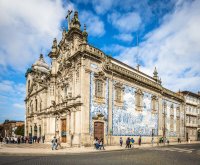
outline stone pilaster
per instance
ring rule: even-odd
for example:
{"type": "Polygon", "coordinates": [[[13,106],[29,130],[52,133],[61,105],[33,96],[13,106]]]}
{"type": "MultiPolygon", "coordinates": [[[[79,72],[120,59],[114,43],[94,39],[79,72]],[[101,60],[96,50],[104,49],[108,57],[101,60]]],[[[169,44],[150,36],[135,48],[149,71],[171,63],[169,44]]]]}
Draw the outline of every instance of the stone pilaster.
{"type": "Polygon", "coordinates": [[[111,144],[111,137],[108,136],[112,136],[112,107],[113,109],[112,105],[113,107],[112,103],[113,91],[114,93],[113,88],[113,82],[112,82],[113,80],[109,78],[108,85],[109,85],[108,88],[109,91],[108,96],[109,101],[108,102],[108,133],[107,140],[107,144],[111,144]]]}
{"type": "Polygon", "coordinates": [[[162,103],[162,96],[159,96],[158,99],[158,136],[163,136],[163,132],[162,123],[163,123],[162,118],[162,114],[163,116],[162,111],[163,106],[162,103]]]}

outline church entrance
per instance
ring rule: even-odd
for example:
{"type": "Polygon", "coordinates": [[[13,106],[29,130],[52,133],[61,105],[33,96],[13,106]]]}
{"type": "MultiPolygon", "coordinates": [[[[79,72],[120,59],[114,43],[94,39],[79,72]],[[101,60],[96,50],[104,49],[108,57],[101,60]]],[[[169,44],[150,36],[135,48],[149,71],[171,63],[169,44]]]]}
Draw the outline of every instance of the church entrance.
{"type": "Polygon", "coordinates": [[[66,143],[66,119],[61,119],[61,141],[64,143],[66,143]]]}
{"type": "Polygon", "coordinates": [[[99,139],[104,138],[104,123],[102,122],[95,122],[94,125],[94,138],[98,138],[99,139]]]}

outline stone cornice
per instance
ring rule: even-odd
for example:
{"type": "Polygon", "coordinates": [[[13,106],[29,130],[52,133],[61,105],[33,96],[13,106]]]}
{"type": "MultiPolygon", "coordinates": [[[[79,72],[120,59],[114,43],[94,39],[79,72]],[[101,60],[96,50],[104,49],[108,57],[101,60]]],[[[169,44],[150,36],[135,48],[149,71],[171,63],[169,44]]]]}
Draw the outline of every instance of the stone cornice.
{"type": "Polygon", "coordinates": [[[162,95],[166,96],[181,102],[184,102],[184,97],[170,90],[163,87],[162,88],[162,95]]]}
{"type": "Polygon", "coordinates": [[[146,86],[156,89],[157,91],[161,91],[162,90],[162,86],[159,84],[146,78],[139,75],[135,73],[130,71],[131,70],[126,69],[115,64],[111,63],[109,66],[108,71],[114,72],[129,78],[133,79],[136,83],[143,84],[145,86],[146,86]]]}

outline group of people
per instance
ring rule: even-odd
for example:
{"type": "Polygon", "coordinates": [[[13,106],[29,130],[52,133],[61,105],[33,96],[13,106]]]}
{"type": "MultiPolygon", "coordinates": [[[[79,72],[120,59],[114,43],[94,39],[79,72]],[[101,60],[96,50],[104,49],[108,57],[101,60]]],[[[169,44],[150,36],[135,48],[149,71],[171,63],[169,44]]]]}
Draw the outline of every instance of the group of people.
{"type": "Polygon", "coordinates": [[[159,143],[166,143],[169,144],[169,139],[168,139],[165,137],[161,137],[158,142],[160,142],[157,144],[159,145],[159,143]]]}
{"type": "Polygon", "coordinates": [[[59,147],[61,148],[61,144],[60,137],[56,138],[54,135],[54,137],[51,141],[52,145],[52,150],[58,150],[58,146],[59,147]]]}
{"type": "Polygon", "coordinates": [[[94,145],[95,149],[97,149],[101,150],[101,149],[105,150],[104,145],[104,143],[103,138],[99,138],[99,140],[96,136],[94,140],[94,145]]]}
{"type": "MultiPolygon", "coordinates": [[[[126,148],[131,148],[133,145],[135,141],[133,138],[128,137],[126,140],[126,148]]],[[[119,141],[121,148],[123,144],[123,140],[121,136],[119,141]]],[[[138,140],[138,144],[141,145],[142,140],[141,135],[138,140]]]]}
{"type": "Polygon", "coordinates": [[[45,140],[45,136],[39,137],[35,136],[31,137],[33,136],[12,136],[4,137],[0,136],[0,143],[4,143],[3,142],[7,144],[13,144],[28,143],[30,144],[35,143],[37,142],[38,143],[42,142],[43,144],[45,140]]]}
{"type": "MultiPolygon", "coordinates": [[[[133,138],[128,137],[126,140],[126,147],[124,148],[131,148],[135,141],[133,138]]],[[[120,142],[119,140],[120,143],[121,148],[123,144],[123,140],[122,137],[120,137],[120,142]]]]}

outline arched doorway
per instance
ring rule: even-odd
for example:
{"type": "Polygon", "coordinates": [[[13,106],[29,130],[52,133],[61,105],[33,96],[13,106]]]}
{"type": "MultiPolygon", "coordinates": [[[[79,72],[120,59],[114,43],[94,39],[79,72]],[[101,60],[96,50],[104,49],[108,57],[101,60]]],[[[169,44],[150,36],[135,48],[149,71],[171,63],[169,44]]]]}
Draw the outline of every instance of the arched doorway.
{"type": "Polygon", "coordinates": [[[34,128],[34,136],[37,136],[37,125],[35,123],[34,128]]]}
{"type": "Polygon", "coordinates": [[[96,121],[98,122],[94,122],[94,138],[98,138],[99,139],[104,138],[104,123],[102,122],[96,121]]]}
{"type": "Polygon", "coordinates": [[[198,130],[197,135],[197,141],[200,141],[200,130],[198,130]]]}

